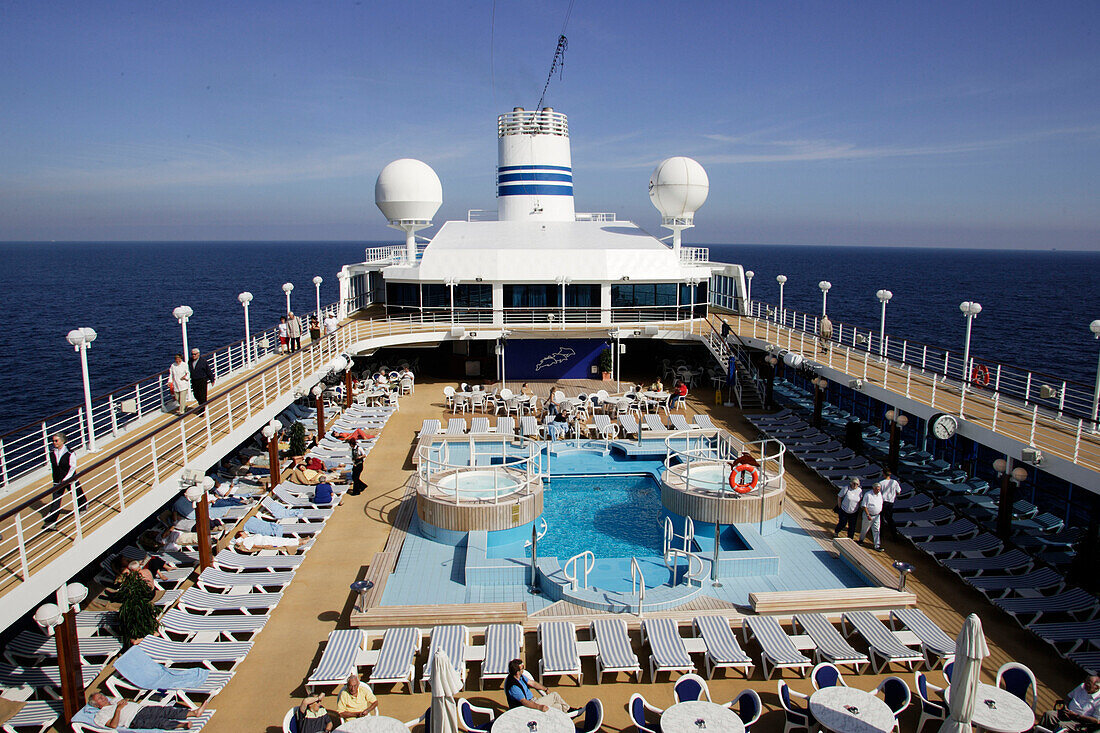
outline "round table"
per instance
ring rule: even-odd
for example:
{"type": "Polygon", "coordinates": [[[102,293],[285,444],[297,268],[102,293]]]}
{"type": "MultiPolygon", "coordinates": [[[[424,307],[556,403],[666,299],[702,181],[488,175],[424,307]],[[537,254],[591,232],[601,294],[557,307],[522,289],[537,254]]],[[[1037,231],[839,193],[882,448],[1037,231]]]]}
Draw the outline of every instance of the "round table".
{"type": "Polygon", "coordinates": [[[695,733],[699,731],[718,731],[722,733],[744,733],[744,725],[740,718],[730,709],[708,701],[690,701],[675,704],[664,710],[661,716],[661,730],[666,733],[695,733]]]}
{"type": "Polygon", "coordinates": [[[492,728],[493,733],[575,733],[576,729],[572,720],[564,712],[554,709],[544,712],[534,709],[521,706],[506,711],[494,720],[492,728]],[[530,723],[535,723],[535,727],[530,727],[530,723]]]}
{"type": "Polygon", "coordinates": [[[641,394],[645,397],[654,400],[667,401],[670,395],[670,393],[662,391],[662,392],[645,391],[641,394]]]}
{"type": "MultiPolygon", "coordinates": [[[[1035,724],[1035,716],[1029,705],[1009,691],[998,687],[980,683],[977,692],[977,697],[972,722],[984,730],[1000,733],[1019,733],[1030,730],[1035,724]]],[[[944,692],[944,699],[949,701],[949,687],[944,692]]]]}
{"type": "Polygon", "coordinates": [[[896,724],[892,710],[883,700],[867,692],[843,686],[835,686],[822,689],[812,694],[809,701],[810,711],[821,726],[837,733],[890,733],[896,724]]]}
{"type": "Polygon", "coordinates": [[[382,716],[367,715],[362,717],[352,719],[345,722],[335,729],[334,733],[408,733],[408,729],[403,722],[390,717],[382,716]]]}

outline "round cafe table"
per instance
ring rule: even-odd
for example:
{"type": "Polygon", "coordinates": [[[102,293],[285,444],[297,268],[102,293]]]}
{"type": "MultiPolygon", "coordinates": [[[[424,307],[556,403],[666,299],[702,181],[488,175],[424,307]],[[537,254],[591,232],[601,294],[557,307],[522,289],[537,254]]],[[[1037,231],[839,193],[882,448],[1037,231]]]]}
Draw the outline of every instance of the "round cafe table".
{"type": "Polygon", "coordinates": [[[403,722],[390,717],[382,716],[367,715],[362,717],[352,719],[345,722],[335,729],[334,733],[408,733],[408,729],[403,722]]]}
{"type": "Polygon", "coordinates": [[[865,691],[843,686],[834,686],[820,689],[810,697],[809,704],[811,713],[821,726],[836,733],[890,733],[896,724],[892,710],[883,700],[865,691]]]}
{"type": "MultiPolygon", "coordinates": [[[[980,683],[977,692],[977,699],[972,720],[974,725],[984,730],[999,733],[1019,733],[1030,730],[1035,724],[1035,716],[1029,705],[1009,691],[998,687],[980,683]]],[[[949,701],[949,687],[944,692],[944,699],[949,701]]]]}
{"type": "Polygon", "coordinates": [[[701,731],[717,731],[723,733],[744,733],[744,725],[741,719],[730,709],[714,703],[700,700],[677,703],[664,710],[661,716],[661,730],[665,733],[697,733],[701,731]]]}
{"type": "Polygon", "coordinates": [[[555,709],[551,709],[545,712],[523,706],[519,706],[505,712],[495,719],[492,726],[493,733],[575,733],[576,729],[572,720],[564,713],[555,709]]]}

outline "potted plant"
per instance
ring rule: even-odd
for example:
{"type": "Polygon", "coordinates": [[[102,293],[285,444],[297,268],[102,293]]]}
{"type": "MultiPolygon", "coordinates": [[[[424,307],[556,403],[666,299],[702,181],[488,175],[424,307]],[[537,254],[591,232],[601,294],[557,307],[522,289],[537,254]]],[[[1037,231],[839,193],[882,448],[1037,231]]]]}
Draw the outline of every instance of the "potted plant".
{"type": "Polygon", "coordinates": [[[612,377],[613,363],[611,348],[605,348],[600,354],[598,358],[598,367],[601,373],[603,381],[610,381],[612,377]]]}
{"type": "Polygon", "coordinates": [[[127,572],[123,576],[118,593],[120,607],[118,613],[121,638],[135,642],[146,636],[153,634],[158,630],[157,611],[152,602],[154,592],[143,577],[135,572],[127,572]]]}
{"type": "Polygon", "coordinates": [[[305,437],[306,433],[304,425],[300,422],[295,422],[289,432],[289,455],[293,457],[296,456],[303,456],[305,453],[305,437]]]}

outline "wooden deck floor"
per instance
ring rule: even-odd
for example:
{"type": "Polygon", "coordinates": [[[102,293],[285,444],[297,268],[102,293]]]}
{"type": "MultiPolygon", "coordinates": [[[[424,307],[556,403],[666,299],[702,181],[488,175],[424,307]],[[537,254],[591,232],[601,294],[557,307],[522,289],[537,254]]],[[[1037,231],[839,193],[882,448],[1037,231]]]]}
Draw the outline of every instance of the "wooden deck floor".
{"type": "MultiPolygon", "coordinates": [[[[318,660],[329,631],[347,627],[354,600],[347,585],[364,576],[369,559],[386,546],[411,470],[411,449],[415,432],[424,418],[443,416],[441,383],[421,381],[414,396],[405,398],[365,463],[369,490],[359,497],[347,496],[317,541],[235,677],[212,705],[218,711],[208,729],[213,732],[252,730],[276,731],[284,712],[302,699],[304,680],[318,660]]],[[[1009,659],[1025,662],[1035,671],[1041,683],[1040,708],[1045,708],[1079,681],[1079,672],[1018,627],[1008,617],[908,545],[887,543],[888,552],[875,558],[882,563],[901,559],[916,565],[908,587],[918,595],[921,608],[950,633],[956,633],[966,613],[978,612],[984,622],[992,652],[983,669],[983,680],[991,682],[998,666],[1009,659]]],[[[636,684],[624,678],[578,689],[569,681],[556,687],[570,703],[579,705],[591,697],[600,697],[606,707],[605,730],[618,731],[630,729],[625,704],[631,693],[638,690],[657,706],[672,704],[672,684],[662,677],[660,682],[636,684]]],[[[833,519],[831,491],[810,473],[792,462],[788,467],[788,489],[808,525],[818,527],[823,539],[833,519]]],[[[775,681],[763,681],[759,671],[747,682],[738,675],[720,676],[709,684],[715,699],[729,700],[747,685],[759,691],[768,710],[753,730],[766,733],[782,731],[775,681]]],[[[428,694],[393,693],[385,686],[377,691],[382,713],[406,721],[420,716],[431,702],[428,694]]],[[[735,408],[715,407],[695,396],[689,398],[688,413],[711,411],[716,420],[738,434],[756,436],[735,408]]],[[[578,609],[556,604],[529,618],[529,624],[549,616],[582,620],[592,616],[578,609]]],[[[474,703],[501,709],[504,699],[501,690],[467,692],[474,703]]],[[[882,677],[868,674],[848,679],[854,687],[872,690],[882,677]]],[[[526,634],[527,666],[537,667],[538,650],[533,633],[526,634]]],[[[903,715],[902,731],[913,731],[919,714],[912,708],[903,715]]],[[[789,676],[785,679],[801,692],[813,690],[809,681],[789,676]]],[[[699,610],[720,610],[721,602],[698,599],[699,610]]],[[[590,660],[586,660],[585,682],[596,680],[590,660]]],[[[939,671],[930,673],[931,682],[944,684],[939,671]]],[[[645,652],[637,647],[643,666],[647,664],[645,652]]],[[[749,644],[748,652],[757,658],[759,650],[749,644]]],[[[335,699],[325,700],[330,710],[335,708],[335,699]]],[[[698,396],[710,397],[705,388],[698,396]]],[[[902,675],[912,684],[912,674],[902,675]]]]}

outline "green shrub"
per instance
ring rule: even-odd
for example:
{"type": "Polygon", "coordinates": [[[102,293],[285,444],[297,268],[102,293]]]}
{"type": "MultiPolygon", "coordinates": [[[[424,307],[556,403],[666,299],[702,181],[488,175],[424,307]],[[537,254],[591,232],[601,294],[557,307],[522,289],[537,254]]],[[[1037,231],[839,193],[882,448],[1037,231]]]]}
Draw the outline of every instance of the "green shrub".
{"type": "Polygon", "coordinates": [[[123,639],[128,640],[138,639],[156,633],[158,629],[157,611],[152,602],[153,590],[140,574],[133,572],[124,573],[117,596],[120,602],[119,615],[120,632],[123,639]]]}

